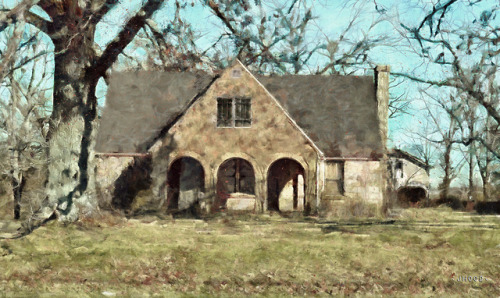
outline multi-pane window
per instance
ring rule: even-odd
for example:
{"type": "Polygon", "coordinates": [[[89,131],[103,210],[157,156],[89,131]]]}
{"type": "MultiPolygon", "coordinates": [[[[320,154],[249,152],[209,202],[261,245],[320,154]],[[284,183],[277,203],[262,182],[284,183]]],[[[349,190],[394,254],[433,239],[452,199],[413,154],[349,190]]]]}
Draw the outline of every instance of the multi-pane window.
{"type": "Polygon", "coordinates": [[[217,127],[247,127],[251,126],[251,98],[217,98],[217,127]]]}
{"type": "Polygon", "coordinates": [[[233,121],[232,112],[232,99],[228,98],[218,98],[217,101],[217,126],[220,127],[228,127],[232,126],[233,121]]]}
{"type": "Polygon", "coordinates": [[[251,125],[251,110],[250,112],[251,105],[250,98],[235,98],[235,127],[247,127],[251,125]]]}

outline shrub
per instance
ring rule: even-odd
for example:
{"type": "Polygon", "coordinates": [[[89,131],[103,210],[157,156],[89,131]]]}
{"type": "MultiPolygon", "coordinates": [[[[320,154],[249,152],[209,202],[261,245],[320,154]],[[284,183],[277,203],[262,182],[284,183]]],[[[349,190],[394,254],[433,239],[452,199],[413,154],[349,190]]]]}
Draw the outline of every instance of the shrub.
{"type": "Polygon", "coordinates": [[[445,198],[441,198],[434,200],[432,200],[429,204],[430,207],[436,207],[441,205],[445,205],[453,209],[454,210],[465,210],[466,204],[468,202],[462,201],[457,197],[452,195],[445,198]]]}
{"type": "Polygon", "coordinates": [[[500,201],[494,201],[492,202],[477,202],[475,205],[475,210],[480,214],[500,214],[500,201]]]}

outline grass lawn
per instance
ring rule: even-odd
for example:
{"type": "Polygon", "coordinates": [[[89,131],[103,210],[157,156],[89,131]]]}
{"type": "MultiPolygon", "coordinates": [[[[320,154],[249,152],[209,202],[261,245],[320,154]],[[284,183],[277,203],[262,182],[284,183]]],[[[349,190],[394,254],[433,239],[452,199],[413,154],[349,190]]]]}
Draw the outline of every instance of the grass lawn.
{"type": "Polygon", "coordinates": [[[24,238],[12,240],[0,239],[0,296],[30,296],[36,294],[50,296],[156,296],[224,296],[229,297],[251,295],[271,296],[348,294],[361,295],[373,294],[377,295],[470,296],[500,296],[500,216],[480,216],[455,212],[448,209],[414,209],[405,211],[395,222],[379,221],[327,222],[316,219],[283,218],[278,215],[219,216],[205,221],[189,219],[160,219],[152,216],[126,220],[113,219],[106,223],[82,222],[67,226],[52,221],[24,238]],[[458,281],[460,277],[470,277],[477,281],[458,281]]]}

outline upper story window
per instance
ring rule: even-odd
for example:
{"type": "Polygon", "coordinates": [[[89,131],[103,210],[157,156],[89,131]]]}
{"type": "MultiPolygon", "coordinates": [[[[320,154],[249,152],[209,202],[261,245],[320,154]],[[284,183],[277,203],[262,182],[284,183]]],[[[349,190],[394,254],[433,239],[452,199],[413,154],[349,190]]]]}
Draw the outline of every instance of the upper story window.
{"type": "Polygon", "coordinates": [[[251,98],[217,98],[217,127],[251,127],[251,98]]]}

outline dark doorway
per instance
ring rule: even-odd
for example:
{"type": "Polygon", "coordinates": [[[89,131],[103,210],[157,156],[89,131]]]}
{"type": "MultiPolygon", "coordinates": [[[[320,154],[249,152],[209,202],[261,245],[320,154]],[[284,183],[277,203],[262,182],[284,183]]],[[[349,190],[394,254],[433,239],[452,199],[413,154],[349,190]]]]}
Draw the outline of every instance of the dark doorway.
{"type": "Polygon", "coordinates": [[[419,203],[427,197],[427,193],[425,189],[421,187],[403,187],[398,190],[397,195],[398,205],[401,207],[407,207],[418,206],[419,203]]]}
{"type": "Polygon", "coordinates": [[[224,207],[228,198],[230,197],[232,193],[241,193],[255,195],[255,179],[254,170],[251,164],[243,158],[232,158],[223,162],[219,168],[217,175],[217,195],[218,201],[215,206],[224,207]]]}
{"type": "Polygon", "coordinates": [[[203,168],[200,162],[193,158],[189,157],[183,157],[174,161],[171,165],[167,175],[168,192],[167,197],[167,208],[170,210],[183,210],[188,208],[197,202],[199,197],[200,193],[204,191],[204,186],[205,176],[203,168]]]}
{"type": "Polygon", "coordinates": [[[284,158],[286,159],[280,159],[274,162],[269,168],[267,180],[268,210],[280,211],[280,195],[283,189],[288,182],[292,181],[293,191],[293,210],[297,210],[298,206],[301,205],[305,206],[305,196],[301,199],[304,201],[299,204],[298,199],[299,176],[302,175],[304,194],[305,194],[306,185],[305,182],[306,180],[304,168],[296,161],[292,159],[284,158]]]}

